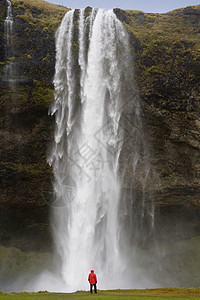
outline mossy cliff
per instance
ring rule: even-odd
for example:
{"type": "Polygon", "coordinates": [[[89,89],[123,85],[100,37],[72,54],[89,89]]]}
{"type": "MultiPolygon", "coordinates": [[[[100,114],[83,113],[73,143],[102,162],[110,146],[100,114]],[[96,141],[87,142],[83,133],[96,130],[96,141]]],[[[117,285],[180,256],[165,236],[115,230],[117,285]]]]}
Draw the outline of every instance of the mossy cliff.
{"type": "MultiPolygon", "coordinates": [[[[130,39],[133,46],[133,55],[135,62],[135,80],[137,84],[141,101],[142,110],[144,122],[144,131],[150,142],[150,148],[152,159],[152,166],[156,172],[157,176],[157,191],[155,194],[155,201],[162,210],[164,206],[180,209],[187,212],[193,208],[196,214],[200,208],[200,163],[200,70],[200,6],[193,6],[180,9],[164,14],[147,14],[140,11],[123,11],[115,8],[115,13],[130,33],[130,39]]],[[[127,173],[127,181],[131,181],[131,175],[127,173]]]]}
{"type": "MultiPolygon", "coordinates": [[[[200,6],[183,8],[164,14],[148,14],[137,11],[125,11],[118,9],[113,10],[129,32],[135,67],[135,79],[140,97],[144,124],[144,131],[149,141],[149,147],[151,154],[151,164],[156,176],[156,183],[153,187],[149,185],[147,189],[149,193],[154,192],[156,208],[155,227],[158,239],[164,243],[170,239],[181,245],[181,239],[190,239],[194,235],[200,235],[200,224],[199,219],[200,207],[200,67],[200,6]]],[[[0,136],[1,140],[0,151],[0,206],[1,210],[0,233],[0,243],[6,246],[14,246],[24,250],[43,250],[50,249],[49,206],[47,205],[51,182],[51,170],[46,162],[49,144],[52,140],[54,121],[48,114],[49,106],[53,98],[53,80],[55,61],[55,32],[68,8],[51,4],[41,0],[11,0],[14,23],[11,43],[8,52],[4,27],[7,6],[5,0],[0,0],[0,85],[0,136]]],[[[125,174],[127,190],[133,181],[131,171],[125,174]]],[[[165,258],[172,260],[170,249],[165,258]]],[[[128,157],[128,150],[124,148],[124,155],[128,157]]],[[[196,282],[200,279],[198,274],[196,282]]]]}
{"type": "Polygon", "coordinates": [[[145,130],[151,141],[152,146],[153,162],[158,172],[162,187],[181,186],[185,185],[199,187],[200,181],[200,167],[199,162],[200,136],[199,132],[200,124],[200,70],[200,6],[176,10],[166,14],[146,14],[142,12],[124,11],[114,10],[118,16],[132,35],[131,38],[135,60],[136,74],[135,78],[139,90],[144,116],[145,130]]]}
{"type": "Polygon", "coordinates": [[[67,10],[66,7],[58,6],[42,1],[12,1],[13,31],[10,38],[11,42],[7,46],[4,24],[7,8],[6,0],[0,0],[0,37],[1,41],[0,56],[0,128],[1,141],[0,152],[0,204],[2,216],[0,224],[1,233],[0,238],[1,242],[7,245],[11,245],[14,238],[14,245],[24,249],[31,248],[39,249],[46,246],[41,245],[41,240],[49,236],[48,219],[48,206],[45,202],[44,191],[46,182],[50,182],[51,171],[46,162],[48,143],[52,140],[52,136],[54,120],[48,114],[48,109],[53,97],[54,90],[52,82],[54,74],[55,60],[55,44],[54,39],[55,31],[67,10]],[[36,215],[36,209],[41,220],[36,215]],[[28,243],[24,242],[28,237],[28,243]],[[34,236],[40,237],[35,240],[34,236]],[[41,239],[42,231],[44,237],[41,239]],[[5,220],[4,215],[8,217],[5,220]]]}
{"type": "MultiPolygon", "coordinates": [[[[160,278],[166,278],[162,284],[176,285],[178,281],[181,286],[198,286],[200,275],[194,264],[200,259],[193,241],[199,240],[200,232],[200,127],[200,6],[193,6],[180,9],[164,14],[148,14],[138,11],[123,11],[115,8],[115,13],[129,31],[135,65],[135,77],[141,102],[144,131],[149,140],[149,149],[151,153],[151,162],[155,177],[155,184],[147,186],[151,194],[152,185],[154,189],[155,211],[155,234],[158,244],[159,254],[151,253],[152,264],[148,267],[152,270],[151,279],[156,275],[160,278]],[[160,263],[161,269],[156,271],[152,266],[160,263]],[[195,257],[193,263],[190,257],[195,257]],[[184,269],[184,274],[179,270],[184,269]]],[[[131,183],[132,179],[131,171],[126,173],[126,181],[131,183]]],[[[144,266],[148,265],[149,254],[144,266]]]]}

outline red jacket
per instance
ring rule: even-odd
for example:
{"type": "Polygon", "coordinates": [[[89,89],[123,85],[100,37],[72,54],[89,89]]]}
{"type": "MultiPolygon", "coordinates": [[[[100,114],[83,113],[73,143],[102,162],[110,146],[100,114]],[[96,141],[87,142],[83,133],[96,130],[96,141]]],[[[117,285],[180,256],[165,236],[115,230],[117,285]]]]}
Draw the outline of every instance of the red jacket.
{"type": "Polygon", "coordinates": [[[91,270],[91,272],[88,277],[88,280],[90,284],[96,284],[97,282],[97,278],[94,272],[94,270],[91,270]]]}

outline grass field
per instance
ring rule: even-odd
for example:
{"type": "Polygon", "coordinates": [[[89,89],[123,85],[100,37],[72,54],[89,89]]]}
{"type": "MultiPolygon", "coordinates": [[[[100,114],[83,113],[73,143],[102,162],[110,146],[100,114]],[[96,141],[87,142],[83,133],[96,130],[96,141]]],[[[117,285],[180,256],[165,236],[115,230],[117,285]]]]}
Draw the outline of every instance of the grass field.
{"type": "Polygon", "coordinates": [[[76,299],[85,300],[91,299],[96,300],[96,299],[101,300],[127,300],[131,299],[151,300],[157,299],[156,300],[162,299],[164,300],[173,299],[200,299],[200,289],[191,289],[169,288],[163,289],[157,289],[135,290],[125,290],[103,291],[98,291],[98,294],[92,294],[92,295],[88,292],[78,292],[70,294],[41,292],[35,293],[15,293],[7,294],[0,291],[0,300],[11,300],[9,299],[16,300],[47,300],[45,299],[54,300],[72,300],[76,299]]]}

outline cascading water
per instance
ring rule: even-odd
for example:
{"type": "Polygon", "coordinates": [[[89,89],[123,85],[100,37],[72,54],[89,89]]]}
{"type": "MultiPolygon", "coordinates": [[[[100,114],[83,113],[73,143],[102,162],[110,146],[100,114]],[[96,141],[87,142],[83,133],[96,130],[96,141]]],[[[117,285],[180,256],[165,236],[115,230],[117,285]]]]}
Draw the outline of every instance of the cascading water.
{"type": "Polygon", "coordinates": [[[7,14],[6,18],[4,22],[6,37],[7,46],[9,47],[11,44],[11,39],[13,27],[13,20],[12,9],[11,2],[8,0],[7,1],[7,14]]]}
{"type": "MultiPolygon", "coordinates": [[[[13,33],[13,24],[14,24],[12,12],[12,5],[10,1],[8,0],[7,1],[7,14],[6,18],[4,22],[4,28],[6,39],[5,51],[7,59],[11,59],[14,55],[13,54],[13,37],[12,39],[13,33]]],[[[6,66],[5,75],[6,79],[11,87],[13,86],[15,74],[14,69],[14,64],[11,60],[6,66]]]]}
{"type": "MultiPolygon", "coordinates": [[[[130,233],[123,239],[121,211],[122,186],[123,166],[121,151],[127,141],[127,130],[130,119],[127,114],[131,112],[132,136],[138,146],[133,147],[133,162],[136,167],[141,159],[139,152],[144,150],[139,104],[134,85],[132,64],[128,34],[112,10],[93,9],[90,13],[87,9],[67,12],[57,33],[56,42],[56,69],[54,81],[55,89],[55,100],[51,109],[51,115],[55,114],[56,123],[55,140],[49,162],[53,166],[54,176],[54,202],[52,216],[53,230],[56,252],[60,259],[58,270],[68,291],[88,288],[87,275],[90,269],[94,268],[98,275],[100,288],[133,288],[131,275],[133,271],[131,260],[124,251],[126,246],[121,247],[120,242],[130,240],[130,233]]],[[[148,169],[146,165],[143,177],[148,176],[148,169]]],[[[143,202],[142,207],[146,207],[143,202]]]]}

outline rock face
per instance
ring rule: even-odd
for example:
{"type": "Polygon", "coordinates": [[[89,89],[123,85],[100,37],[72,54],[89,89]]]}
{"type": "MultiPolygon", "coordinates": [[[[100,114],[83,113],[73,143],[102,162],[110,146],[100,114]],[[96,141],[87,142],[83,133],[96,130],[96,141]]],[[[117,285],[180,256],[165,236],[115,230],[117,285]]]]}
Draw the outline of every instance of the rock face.
{"type": "MultiPolygon", "coordinates": [[[[43,247],[40,242],[35,240],[35,247],[34,245],[33,232],[45,232],[49,237],[48,218],[48,207],[45,201],[48,201],[44,190],[46,182],[51,182],[49,179],[51,171],[46,162],[48,143],[52,140],[52,136],[54,120],[48,114],[48,109],[53,97],[53,86],[52,82],[54,74],[55,56],[55,43],[54,41],[55,31],[67,10],[66,8],[45,3],[38,3],[39,7],[35,6],[35,2],[25,1],[12,1],[13,27],[13,31],[10,38],[12,42],[7,50],[6,36],[4,33],[4,22],[6,15],[7,5],[5,0],[0,0],[0,6],[1,16],[0,38],[2,42],[0,50],[0,131],[1,138],[0,155],[0,179],[1,183],[0,190],[0,201],[1,211],[3,215],[12,215],[12,220],[6,222],[2,216],[0,224],[1,232],[0,239],[1,243],[8,245],[12,245],[12,240],[15,239],[15,246],[27,249],[29,243],[24,244],[25,238],[32,239],[31,245],[36,249],[43,247]],[[21,222],[24,226],[28,223],[31,228],[22,230],[22,226],[13,226],[14,223],[20,224],[19,215],[20,208],[22,221],[21,222]],[[39,220],[36,213],[32,215],[32,210],[38,210],[38,215],[44,216],[39,220]],[[10,221],[10,227],[7,225],[10,221]]],[[[47,244],[49,245],[50,238],[47,244]]]]}
{"type": "Polygon", "coordinates": [[[1,44],[0,53],[0,60],[1,62],[4,61],[5,56],[4,49],[3,44],[4,46],[4,24],[3,20],[5,20],[6,16],[6,12],[5,8],[6,2],[2,0],[0,2],[0,21],[1,19],[0,28],[0,46],[1,44]]]}
{"type": "MultiPolygon", "coordinates": [[[[164,273],[168,274],[163,284],[177,285],[176,278],[179,285],[186,286],[198,285],[196,281],[192,283],[188,277],[199,278],[199,273],[192,262],[188,264],[188,256],[192,255],[198,262],[200,254],[196,255],[193,242],[199,244],[200,224],[199,220],[200,212],[200,132],[199,124],[200,116],[200,71],[199,33],[200,23],[199,18],[200,6],[176,10],[162,15],[129,11],[123,12],[117,11],[116,13],[130,33],[130,40],[133,45],[136,72],[135,77],[140,95],[144,126],[144,131],[149,142],[152,168],[156,175],[156,183],[154,187],[155,215],[155,235],[158,242],[158,250],[161,244],[164,248],[160,247],[161,272],[157,270],[160,278],[165,277],[164,273]],[[185,260],[189,276],[180,278],[180,269],[185,260]],[[188,244],[183,243],[187,240],[188,244]],[[172,281],[168,280],[171,276],[172,281]]],[[[148,186],[150,193],[152,186],[148,186]]]]}
{"type": "MultiPolygon", "coordinates": [[[[199,40],[200,36],[199,32],[200,24],[199,18],[200,12],[200,6],[176,10],[164,15],[154,14],[147,14],[140,12],[127,11],[127,12],[115,10],[117,15],[132,34],[130,38],[134,48],[134,52],[136,72],[135,79],[137,83],[141,100],[143,115],[145,132],[150,141],[152,158],[152,164],[155,169],[159,179],[158,190],[167,192],[169,190],[169,199],[173,194],[173,190],[178,189],[183,191],[180,194],[180,201],[182,202],[185,188],[187,198],[186,202],[196,206],[200,197],[200,166],[199,162],[200,156],[200,95],[200,59],[199,40]],[[191,199],[189,200],[188,190],[191,190],[191,199]]],[[[162,201],[164,206],[166,201],[162,201]]]]}
{"type": "MultiPolygon", "coordinates": [[[[159,240],[166,242],[169,237],[174,241],[200,235],[200,86],[200,5],[177,10],[164,14],[146,14],[142,12],[114,10],[117,16],[123,23],[129,31],[135,65],[135,79],[140,97],[145,134],[147,138],[151,155],[151,165],[156,175],[156,182],[154,186],[148,185],[147,192],[154,192],[156,213],[155,222],[155,231],[159,240]],[[172,231],[175,226],[176,234],[172,231]]],[[[8,57],[5,47],[4,20],[6,16],[6,0],[0,0],[0,85],[0,136],[1,140],[0,151],[0,205],[2,215],[10,215],[6,222],[3,216],[0,220],[0,243],[7,246],[13,245],[24,250],[35,249],[50,249],[50,240],[48,214],[49,210],[48,202],[51,195],[51,170],[46,161],[48,153],[48,146],[51,142],[53,133],[54,121],[48,114],[49,106],[53,97],[53,88],[52,81],[54,73],[55,57],[55,44],[54,39],[55,31],[68,8],[37,1],[19,0],[12,0],[14,23],[12,39],[12,48],[8,57]],[[12,83],[7,75],[12,67],[12,83]],[[29,240],[29,247],[25,241],[29,240]]],[[[126,174],[127,190],[132,179],[129,173],[126,174]]]]}

